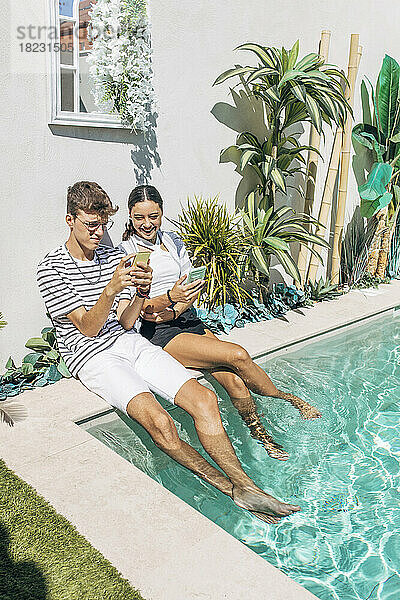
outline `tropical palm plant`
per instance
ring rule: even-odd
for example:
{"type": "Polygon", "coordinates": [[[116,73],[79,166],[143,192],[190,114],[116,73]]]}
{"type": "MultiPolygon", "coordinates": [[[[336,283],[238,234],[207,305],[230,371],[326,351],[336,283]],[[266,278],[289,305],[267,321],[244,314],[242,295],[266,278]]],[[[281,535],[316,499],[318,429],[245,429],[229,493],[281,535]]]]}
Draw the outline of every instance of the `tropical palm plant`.
{"type": "MultiPolygon", "coordinates": [[[[302,244],[312,244],[326,248],[330,245],[322,238],[308,231],[307,226],[319,224],[314,218],[304,214],[298,214],[290,207],[284,206],[275,211],[272,206],[266,210],[258,207],[254,191],[248,195],[245,208],[241,210],[244,244],[244,259],[241,263],[243,271],[256,268],[256,280],[261,283],[257,273],[261,273],[268,281],[270,273],[270,264],[271,256],[275,256],[282,265],[285,270],[296,282],[300,282],[300,274],[296,263],[291,254],[290,243],[295,242],[302,244]]],[[[322,258],[316,250],[312,249],[313,254],[322,262],[322,258]]]]}
{"type": "Polygon", "coordinates": [[[346,80],[344,74],[332,65],[326,63],[318,54],[310,53],[298,61],[299,41],[297,41],[290,50],[266,47],[253,43],[241,45],[237,49],[250,51],[255,54],[259,61],[257,66],[236,66],[219,75],[213,85],[220,84],[233,77],[239,76],[241,82],[248,91],[264,103],[266,120],[269,131],[266,139],[260,140],[247,132],[240,134],[234,147],[241,152],[240,170],[249,164],[254,168],[260,180],[256,190],[259,195],[262,208],[268,208],[274,205],[276,187],[286,192],[286,177],[302,170],[298,167],[290,168],[294,160],[305,163],[302,152],[312,148],[308,146],[301,146],[289,131],[292,126],[304,122],[311,122],[318,132],[322,133],[322,125],[324,121],[330,125],[335,123],[342,128],[346,118],[347,110],[352,111],[344,96],[342,82],[346,80]]]}
{"type": "Polygon", "coordinates": [[[243,241],[238,223],[239,218],[237,214],[231,216],[225,206],[218,203],[218,197],[205,199],[195,196],[193,201],[187,200],[187,207],[183,208],[177,220],[173,222],[184,242],[195,266],[205,265],[207,269],[206,278],[206,285],[201,294],[200,299],[207,308],[211,309],[217,306],[224,305],[230,301],[241,305],[250,295],[240,286],[239,271],[239,261],[242,254],[243,241]]]}
{"type": "Polygon", "coordinates": [[[362,162],[367,174],[366,181],[357,186],[361,200],[360,208],[362,217],[370,218],[377,215],[378,225],[371,249],[367,269],[370,274],[383,278],[387,264],[391,239],[399,210],[400,190],[398,186],[400,171],[396,166],[400,158],[400,98],[399,93],[400,65],[392,57],[385,55],[375,88],[367,78],[366,80],[370,88],[370,93],[365,82],[361,82],[361,95],[363,115],[363,122],[354,126],[352,133],[353,144],[357,156],[362,162]]]}

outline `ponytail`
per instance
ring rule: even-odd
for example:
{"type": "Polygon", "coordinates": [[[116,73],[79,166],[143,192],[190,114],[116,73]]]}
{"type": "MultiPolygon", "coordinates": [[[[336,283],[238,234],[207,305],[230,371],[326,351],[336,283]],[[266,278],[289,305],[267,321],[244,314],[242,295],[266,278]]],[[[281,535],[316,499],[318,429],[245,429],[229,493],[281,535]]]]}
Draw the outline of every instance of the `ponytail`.
{"type": "Polygon", "coordinates": [[[125,225],[125,230],[122,236],[122,240],[125,241],[129,239],[135,232],[135,230],[131,219],[130,217],[125,225]]]}

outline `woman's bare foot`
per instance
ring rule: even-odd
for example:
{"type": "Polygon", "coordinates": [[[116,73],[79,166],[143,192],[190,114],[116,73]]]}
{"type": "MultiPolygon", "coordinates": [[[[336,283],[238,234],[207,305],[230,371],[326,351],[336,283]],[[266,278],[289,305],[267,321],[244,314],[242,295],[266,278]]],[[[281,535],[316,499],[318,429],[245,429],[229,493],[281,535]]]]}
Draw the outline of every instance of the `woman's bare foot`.
{"type": "Polygon", "coordinates": [[[276,442],[267,432],[264,427],[256,410],[247,411],[241,410],[237,406],[239,413],[249,429],[251,437],[257,441],[263,446],[270,457],[278,460],[285,461],[289,459],[289,454],[285,451],[281,445],[276,442]]]}
{"type": "Polygon", "coordinates": [[[286,400],[292,404],[296,409],[298,409],[301,415],[305,419],[312,419],[319,418],[322,416],[318,409],[314,407],[307,402],[290,393],[283,392],[279,391],[279,398],[286,400]]]}
{"type": "MultiPolygon", "coordinates": [[[[261,490],[248,488],[241,488],[237,485],[233,485],[232,492],[232,499],[238,506],[251,512],[260,518],[259,512],[260,513],[269,517],[273,517],[274,521],[286,516],[290,515],[297,511],[301,510],[299,506],[285,503],[280,501],[261,490]]],[[[266,522],[271,522],[271,519],[267,520],[263,518],[266,522]]]]}
{"type": "Polygon", "coordinates": [[[274,441],[272,437],[265,433],[262,437],[258,437],[252,436],[263,445],[267,453],[270,457],[278,460],[285,461],[289,459],[289,454],[285,451],[281,445],[274,441]]]}

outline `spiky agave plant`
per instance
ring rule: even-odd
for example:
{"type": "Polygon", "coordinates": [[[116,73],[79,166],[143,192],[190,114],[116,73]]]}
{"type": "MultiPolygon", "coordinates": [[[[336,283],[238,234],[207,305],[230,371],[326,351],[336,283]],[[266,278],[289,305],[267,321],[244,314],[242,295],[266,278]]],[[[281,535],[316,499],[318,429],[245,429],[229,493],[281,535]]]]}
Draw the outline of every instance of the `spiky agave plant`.
{"type": "Polygon", "coordinates": [[[306,297],[317,302],[327,300],[331,300],[340,296],[344,293],[338,290],[338,285],[330,283],[332,282],[328,278],[325,282],[321,276],[319,281],[314,283],[309,281],[305,288],[306,297]]]}
{"type": "MultiPolygon", "coordinates": [[[[302,244],[314,244],[318,246],[328,248],[329,244],[322,238],[308,231],[307,226],[319,223],[314,219],[306,214],[296,213],[290,206],[284,206],[274,211],[272,206],[266,211],[257,207],[257,202],[253,192],[248,196],[245,208],[241,210],[244,243],[244,253],[245,259],[242,264],[244,270],[252,267],[268,281],[270,272],[270,258],[274,255],[285,270],[296,282],[300,282],[300,275],[297,265],[292,256],[290,245],[293,241],[302,244]]],[[[322,258],[316,250],[312,249],[313,254],[322,262],[322,258]]]]}
{"type": "Polygon", "coordinates": [[[377,224],[376,219],[370,219],[366,222],[361,215],[360,208],[356,207],[352,218],[347,227],[345,235],[342,242],[341,259],[341,283],[352,287],[358,283],[363,277],[367,268],[369,253],[369,249],[374,236],[377,224]]]}
{"type": "Polygon", "coordinates": [[[205,306],[210,309],[225,304],[230,301],[241,305],[250,295],[240,286],[239,273],[239,261],[242,254],[242,238],[237,215],[230,215],[225,206],[218,202],[218,197],[204,199],[195,196],[193,202],[188,198],[186,208],[182,208],[181,213],[177,220],[173,222],[184,242],[195,266],[207,265],[206,285],[200,297],[205,306]]]}
{"type": "Polygon", "coordinates": [[[264,104],[267,124],[269,132],[265,139],[259,139],[244,132],[238,136],[236,147],[241,153],[241,170],[248,164],[253,167],[260,180],[257,190],[264,209],[274,204],[275,187],[286,191],[286,177],[300,171],[299,167],[290,166],[295,159],[305,162],[302,152],[309,149],[309,146],[301,146],[289,131],[292,126],[302,122],[311,122],[320,134],[324,121],[331,126],[335,123],[339,126],[343,126],[350,107],[344,96],[342,84],[346,79],[343,73],[334,66],[326,63],[318,54],[311,53],[298,60],[299,40],[291,49],[268,47],[253,43],[243,44],[236,49],[253,52],[259,61],[257,66],[243,66],[237,65],[221,74],[213,84],[220,84],[233,77],[239,77],[247,92],[262,100],[264,104]]]}

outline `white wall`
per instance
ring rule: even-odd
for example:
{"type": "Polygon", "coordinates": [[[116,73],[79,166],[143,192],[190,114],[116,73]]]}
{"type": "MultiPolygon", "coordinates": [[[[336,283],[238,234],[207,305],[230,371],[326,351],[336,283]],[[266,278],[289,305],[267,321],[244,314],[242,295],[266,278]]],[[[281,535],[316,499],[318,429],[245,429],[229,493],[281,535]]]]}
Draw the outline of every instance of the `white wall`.
{"type": "MultiPolygon", "coordinates": [[[[335,2],[280,0],[228,0],[211,0],[158,2],[151,0],[150,8],[153,31],[155,83],[159,104],[157,135],[161,167],[153,169],[152,180],[165,198],[167,216],[176,216],[181,201],[193,194],[220,195],[222,200],[233,206],[236,188],[240,180],[232,164],[218,164],[220,150],[234,142],[236,133],[218,122],[211,112],[216,103],[229,102],[228,85],[210,87],[216,76],[234,64],[253,60],[245,53],[232,52],[237,45],[249,41],[288,47],[300,38],[300,53],[305,54],[317,50],[321,29],[332,31],[330,61],[346,68],[350,33],[358,33],[364,50],[360,70],[374,81],[385,52],[400,60],[400,39],[398,35],[400,5],[386,0],[339,0],[335,2]]],[[[18,360],[26,353],[23,346],[27,338],[37,334],[47,322],[35,279],[36,265],[46,252],[64,240],[67,232],[64,222],[66,187],[79,179],[94,180],[101,184],[120,207],[112,233],[114,241],[120,238],[125,217],[127,195],[136,182],[131,153],[143,148],[142,139],[119,131],[72,127],[49,128],[50,110],[49,79],[46,74],[48,59],[46,55],[16,57],[16,25],[32,22],[46,24],[48,19],[47,0],[25,0],[23,4],[10,1],[1,25],[2,50],[0,54],[1,82],[0,110],[2,159],[1,288],[0,309],[10,324],[0,334],[0,370],[10,353],[18,360]],[[22,61],[38,61],[31,70],[22,61]]],[[[357,200],[357,194],[351,173],[349,207],[357,200]]],[[[359,117],[359,98],[357,93],[355,111],[359,117]]]]}

